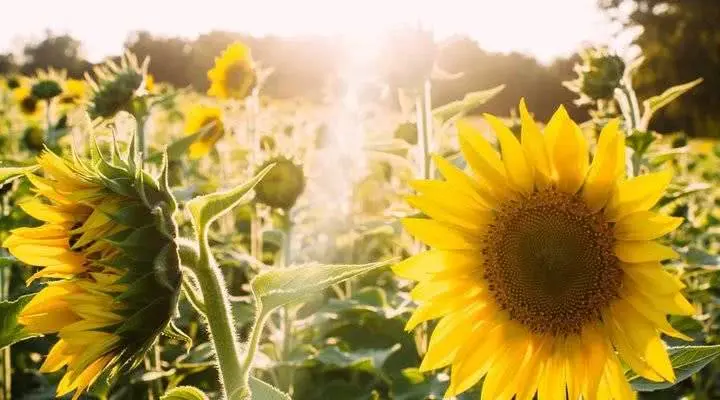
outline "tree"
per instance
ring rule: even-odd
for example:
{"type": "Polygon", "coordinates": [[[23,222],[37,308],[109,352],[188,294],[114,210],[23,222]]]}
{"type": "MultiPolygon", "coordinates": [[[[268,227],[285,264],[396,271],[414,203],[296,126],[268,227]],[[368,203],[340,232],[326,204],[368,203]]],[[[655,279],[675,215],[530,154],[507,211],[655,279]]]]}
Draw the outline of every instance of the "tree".
{"type": "Polygon", "coordinates": [[[670,86],[690,81],[699,77],[704,79],[702,84],[664,109],[654,120],[652,128],[662,132],[682,130],[692,136],[703,136],[720,137],[720,98],[717,94],[720,90],[720,36],[718,29],[720,10],[716,1],[704,0],[598,0],[600,6],[612,13],[629,29],[641,27],[642,31],[634,42],[643,50],[646,60],[635,79],[642,98],[658,94],[670,86]],[[623,14],[628,8],[631,12],[623,14]]]}
{"type": "Polygon", "coordinates": [[[81,45],[79,41],[68,35],[61,35],[57,36],[46,30],[46,38],[39,42],[34,44],[29,44],[24,47],[24,51],[25,61],[21,68],[22,73],[28,75],[33,75],[37,69],[46,69],[51,67],[57,69],[63,69],[67,71],[69,76],[77,78],[82,77],[83,73],[91,68],[91,64],[82,58],[80,49],[81,45]]]}

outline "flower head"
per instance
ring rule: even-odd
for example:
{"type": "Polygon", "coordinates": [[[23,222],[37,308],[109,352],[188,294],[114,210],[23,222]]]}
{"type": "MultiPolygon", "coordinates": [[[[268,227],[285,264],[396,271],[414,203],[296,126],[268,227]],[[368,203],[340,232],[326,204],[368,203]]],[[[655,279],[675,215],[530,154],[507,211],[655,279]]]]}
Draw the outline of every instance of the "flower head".
{"type": "Polygon", "coordinates": [[[251,91],[256,85],[257,79],[254,62],[251,56],[251,49],[242,43],[237,42],[232,44],[223,52],[221,56],[216,58],[214,67],[208,73],[208,77],[210,81],[211,85],[208,91],[208,95],[217,97],[222,99],[227,98],[231,98],[242,99],[249,95],[251,91]]]}
{"type": "Polygon", "coordinates": [[[668,324],[666,314],[693,315],[693,307],[680,292],[684,284],[663,269],[660,261],[677,256],[672,249],[654,241],[677,227],[683,220],[650,211],[672,179],[669,172],[659,172],[626,179],[624,140],[616,119],[603,128],[591,163],[584,135],[562,107],[541,132],[521,102],[522,131],[520,142],[498,118],[486,116],[498,139],[501,155],[468,123],[458,124],[461,149],[475,176],[469,176],[439,156],[435,161],[446,181],[418,181],[413,185],[419,194],[408,198],[409,203],[423,211],[430,219],[410,218],[403,221],[408,231],[433,248],[394,267],[397,275],[420,281],[411,294],[421,304],[408,323],[409,329],[426,320],[441,318],[432,335],[421,369],[428,370],[452,365],[449,396],[464,392],[484,377],[482,399],[532,399],[537,391],[539,400],[571,398],[599,398],[630,399],[634,395],[621,367],[620,359],[640,375],[652,381],[675,381],[675,375],[660,334],[689,339],[668,324]]]}
{"type": "Polygon", "coordinates": [[[601,100],[613,99],[615,89],[619,87],[625,71],[625,63],[622,58],[617,55],[612,53],[606,48],[590,48],[586,49],[581,52],[582,63],[575,66],[575,70],[579,76],[573,81],[565,82],[566,86],[575,92],[581,95],[579,102],[584,103],[601,100]]]}
{"type": "Polygon", "coordinates": [[[87,86],[85,82],[81,80],[72,79],[68,79],[63,82],[63,89],[58,102],[65,105],[76,105],[81,103],[85,99],[87,92],[87,86]]]}
{"type": "Polygon", "coordinates": [[[220,108],[201,105],[196,105],[188,112],[185,128],[186,134],[194,134],[203,131],[199,138],[192,143],[189,149],[191,159],[197,159],[207,154],[225,133],[224,126],[222,119],[222,112],[220,108]]]}
{"type": "Polygon", "coordinates": [[[127,52],[119,65],[109,60],[105,65],[95,67],[94,71],[95,79],[85,76],[92,90],[91,101],[88,110],[91,118],[110,118],[121,111],[132,112],[133,99],[145,90],[143,85],[148,63],[147,59],[140,67],[135,56],[127,52]]]}
{"type": "Polygon", "coordinates": [[[175,309],[180,285],[179,259],[175,239],[177,231],[172,218],[176,204],[166,185],[166,174],[160,182],[140,170],[130,158],[123,160],[114,152],[113,161],[106,161],[97,153],[93,160],[66,159],[47,150],[38,157],[40,174],[27,175],[38,196],[20,205],[28,214],[44,223],[40,226],[16,228],[3,243],[10,253],[25,263],[40,269],[28,279],[53,278],[21,311],[18,320],[28,331],[40,334],[57,333],[59,339],[50,352],[41,368],[42,372],[54,372],[66,367],[65,374],[57,387],[58,397],[75,390],[74,399],[93,384],[105,370],[115,374],[120,368],[134,366],[166,325],[175,309]]]}
{"type": "Polygon", "coordinates": [[[41,115],[43,106],[39,99],[32,95],[30,86],[22,86],[17,88],[13,92],[13,96],[19,107],[22,114],[29,117],[37,117],[41,115]]]}
{"type": "Polygon", "coordinates": [[[298,165],[291,159],[281,155],[270,158],[257,169],[261,171],[269,165],[276,164],[255,187],[257,201],[270,207],[287,210],[293,207],[299,197],[303,192],[305,188],[305,177],[302,165],[298,165]]]}

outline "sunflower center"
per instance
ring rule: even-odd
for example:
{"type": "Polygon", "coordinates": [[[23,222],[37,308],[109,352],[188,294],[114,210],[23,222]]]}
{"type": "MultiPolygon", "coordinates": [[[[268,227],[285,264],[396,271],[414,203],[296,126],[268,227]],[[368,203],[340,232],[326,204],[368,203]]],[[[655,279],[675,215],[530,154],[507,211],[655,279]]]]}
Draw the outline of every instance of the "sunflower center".
{"type": "Polygon", "coordinates": [[[490,291],[500,307],[508,312],[511,319],[516,320],[535,333],[562,336],[579,333],[582,327],[589,322],[599,319],[600,312],[617,295],[622,276],[622,271],[613,250],[614,239],[611,225],[603,219],[601,213],[593,213],[579,197],[551,189],[536,192],[527,198],[506,204],[498,210],[493,224],[489,227],[484,242],[488,244],[483,250],[485,267],[485,277],[490,291]]]}
{"type": "Polygon", "coordinates": [[[236,63],[228,67],[225,74],[225,79],[227,87],[231,90],[238,91],[244,91],[248,84],[246,80],[251,79],[250,73],[247,67],[240,63],[236,63]]]}

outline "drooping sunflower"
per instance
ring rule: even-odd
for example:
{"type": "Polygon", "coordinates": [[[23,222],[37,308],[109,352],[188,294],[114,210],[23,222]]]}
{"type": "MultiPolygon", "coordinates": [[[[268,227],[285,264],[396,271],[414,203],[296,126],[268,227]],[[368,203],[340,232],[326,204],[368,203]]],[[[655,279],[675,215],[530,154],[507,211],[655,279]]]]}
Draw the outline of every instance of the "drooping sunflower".
{"type": "Polygon", "coordinates": [[[482,398],[529,400],[537,393],[539,400],[575,399],[631,399],[634,395],[622,368],[620,359],[638,374],[652,381],[675,381],[675,376],[660,333],[689,340],[666,321],[666,314],[692,315],[695,310],[680,292],[684,284],[662,268],[661,261],[675,257],[676,252],[654,240],[674,230],[683,220],[650,211],[672,179],[667,170],[626,179],[624,138],[616,120],[606,125],[600,135],[591,163],[585,137],[561,106],[541,132],[521,101],[521,141],[496,117],[486,116],[499,141],[502,156],[468,123],[458,123],[461,149],[474,174],[470,177],[442,157],[434,159],[445,181],[426,180],[413,183],[418,193],[407,200],[430,218],[406,218],[405,229],[433,248],[414,256],[393,268],[399,276],[420,281],[410,294],[420,303],[406,327],[411,330],[423,321],[439,318],[420,369],[428,370],[451,366],[451,378],[447,396],[463,393],[483,378],[482,398]]]}
{"type": "Polygon", "coordinates": [[[166,175],[159,181],[136,168],[135,164],[114,156],[110,163],[97,156],[91,161],[61,158],[48,150],[38,157],[40,174],[27,175],[38,196],[20,205],[29,215],[43,222],[41,226],[16,228],[2,245],[13,255],[26,264],[41,268],[28,279],[53,278],[21,311],[17,321],[29,332],[41,334],[57,333],[59,339],[50,351],[41,368],[41,372],[54,372],[66,367],[66,371],[57,388],[57,395],[62,396],[73,391],[75,400],[105,372],[111,377],[121,368],[134,367],[167,324],[175,309],[180,285],[178,250],[174,240],[178,231],[171,219],[177,205],[166,185],[166,175]]]}
{"type": "Polygon", "coordinates": [[[92,92],[87,110],[92,119],[99,117],[111,118],[121,111],[127,111],[133,114],[133,100],[139,95],[145,93],[144,83],[149,61],[148,57],[140,64],[136,56],[128,52],[121,59],[119,65],[111,60],[102,65],[94,67],[94,80],[86,72],[86,80],[92,92]]]}
{"type": "Polygon", "coordinates": [[[237,42],[232,44],[224,51],[220,57],[216,57],[214,66],[207,74],[210,81],[211,85],[208,91],[208,95],[223,99],[228,98],[242,99],[248,96],[256,84],[257,80],[254,62],[251,55],[251,49],[243,43],[237,42]]]}
{"type": "Polygon", "coordinates": [[[197,159],[207,154],[213,147],[224,135],[224,125],[222,119],[222,112],[220,108],[216,107],[201,105],[195,105],[188,113],[185,128],[187,134],[194,134],[200,131],[204,131],[196,141],[191,144],[189,157],[192,159],[197,159]]]}

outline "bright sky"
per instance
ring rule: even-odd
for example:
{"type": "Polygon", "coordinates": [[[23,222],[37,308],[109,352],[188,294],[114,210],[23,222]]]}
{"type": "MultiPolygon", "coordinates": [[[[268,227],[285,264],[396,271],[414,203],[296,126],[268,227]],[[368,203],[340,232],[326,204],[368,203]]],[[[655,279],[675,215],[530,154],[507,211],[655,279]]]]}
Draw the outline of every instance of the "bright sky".
{"type": "Polygon", "coordinates": [[[438,38],[459,34],[471,35],[485,50],[506,52],[517,51],[531,54],[546,62],[558,56],[568,55],[584,43],[605,43],[610,41],[614,28],[596,7],[596,0],[207,0],[187,1],[147,0],[124,0],[109,7],[93,1],[73,0],[34,0],[30,1],[12,1],[5,4],[0,31],[0,52],[17,51],[25,41],[41,38],[46,28],[58,33],[69,33],[84,44],[85,56],[96,62],[105,56],[119,53],[129,32],[143,29],[158,34],[192,37],[211,30],[226,30],[244,32],[255,35],[340,34],[355,37],[370,37],[396,25],[420,24],[434,29],[438,38]]]}

